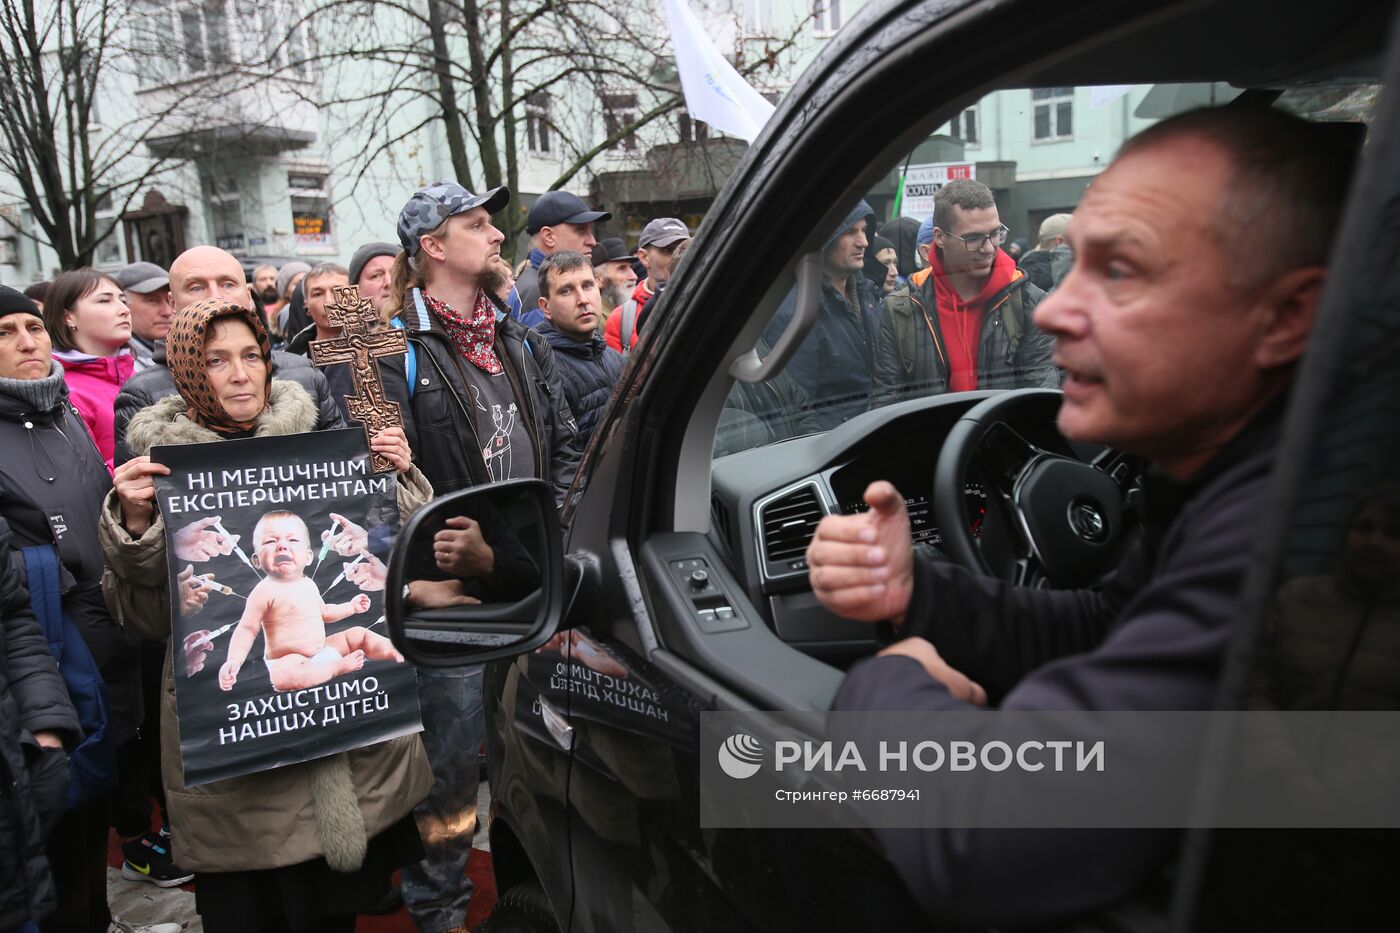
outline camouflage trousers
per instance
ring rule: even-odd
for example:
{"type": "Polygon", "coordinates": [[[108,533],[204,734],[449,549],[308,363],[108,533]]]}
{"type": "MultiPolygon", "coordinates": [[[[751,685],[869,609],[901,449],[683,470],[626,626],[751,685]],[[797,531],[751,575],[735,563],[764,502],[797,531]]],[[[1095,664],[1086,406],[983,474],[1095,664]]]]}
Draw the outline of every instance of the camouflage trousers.
{"type": "Polygon", "coordinates": [[[425,859],[402,869],[401,886],[404,901],[417,928],[424,933],[439,933],[464,924],[473,886],[465,871],[476,829],[479,776],[478,752],[484,739],[481,667],[418,670],[418,683],[423,725],[422,738],[435,779],[429,795],[416,807],[414,813],[425,850],[425,859]]]}

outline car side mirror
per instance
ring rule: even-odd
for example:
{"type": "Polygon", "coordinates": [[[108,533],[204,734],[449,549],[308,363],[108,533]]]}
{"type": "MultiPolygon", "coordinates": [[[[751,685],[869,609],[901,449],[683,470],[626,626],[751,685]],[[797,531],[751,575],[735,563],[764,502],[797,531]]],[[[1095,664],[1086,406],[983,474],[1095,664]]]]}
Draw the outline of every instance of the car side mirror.
{"type": "Polygon", "coordinates": [[[394,547],[389,568],[386,597],[387,624],[393,644],[413,663],[428,668],[484,663],[521,654],[538,647],[553,635],[561,620],[564,587],[561,531],[550,488],[537,478],[504,482],[465,490],[431,501],[409,520],[394,547]]]}

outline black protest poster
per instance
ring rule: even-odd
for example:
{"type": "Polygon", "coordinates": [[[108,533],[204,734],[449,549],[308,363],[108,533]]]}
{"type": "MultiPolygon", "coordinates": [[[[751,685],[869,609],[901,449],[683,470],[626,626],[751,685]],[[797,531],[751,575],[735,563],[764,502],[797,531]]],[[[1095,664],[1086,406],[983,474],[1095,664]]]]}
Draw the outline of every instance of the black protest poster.
{"type": "Polygon", "coordinates": [[[387,560],[399,524],[394,473],[374,475],[361,430],[349,429],[288,436],[243,439],[153,449],[152,459],[171,468],[170,476],[156,477],[158,504],[165,523],[171,590],[174,676],[185,782],[191,786],[320,758],[421,730],[415,671],[389,642],[383,614],[387,560]]]}

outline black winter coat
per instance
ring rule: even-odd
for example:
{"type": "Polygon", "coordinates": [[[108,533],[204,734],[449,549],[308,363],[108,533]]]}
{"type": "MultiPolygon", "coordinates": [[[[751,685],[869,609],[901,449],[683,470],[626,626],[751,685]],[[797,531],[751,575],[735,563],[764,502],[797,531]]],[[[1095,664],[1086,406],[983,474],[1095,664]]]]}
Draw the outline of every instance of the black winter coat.
{"type": "Polygon", "coordinates": [[[585,448],[606,408],[625,365],[625,356],[607,345],[601,333],[595,332],[589,341],[581,342],[558,331],[551,322],[547,321],[534,329],[555,349],[561,382],[570,408],[578,427],[580,449],[585,448]]]}
{"type": "MultiPolygon", "coordinates": [[[[418,443],[412,447],[415,464],[423,471],[437,496],[490,482],[471,410],[466,406],[467,384],[462,367],[468,366],[432,314],[420,323],[416,308],[410,297],[401,315],[414,353],[416,368],[410,411],[418,443]]],[[[521,404],[532,443],[537,476],[552,486],[557,504],[562,504],[576,474],[582,454],[576,424],[562,387],[557,359],[549,344],[539,334],[498,311],[495,345],[521,404]]],[[[390,398],[407,390],[385,388],[390,398]]],[[[387,378],[389,366],[381,367],[387,378]]]]}
{"type": "Polygon", "coordinates": [[[41,731],[57,731],[69,748],[81,737],[78,719],[40,627],[29,608],[28,595],[10,557],[11,535],[7,524],[0,519],[0,788],[0,922],[0,929],[8,929],[42,917],[55,907],[55,895],[45,855],[45,837],[63,811],[68,782],[67,757],[60,751],[41,750],[32,736],[41,731]]]}
{"type": "MultiPolygon", "coordinates": [[[[867,410],[873,382],[877,296],[874,285],[858,273],[854,273],[860,307],[853,312],[846,300],[829,281],[823,279],[817,320],[784,370],[810,398],[814,417],[820,430],[828,430],[867,410]]],[[[764,342],[773,347],[788,326],[796,310],[796,288],[786,297],[763,334],[764,342]]]]}
{"type": "MultiPolygon", "coordinates": [[[[916,553],[913,593],[903,635],[927,638],[950,665],[985,686],[1001,710],[1199,711],[1212,710],[1238,613],[1239,592],[1250,562],[1274,456],[1281,405],[1273,405],[1188,483],[1150,476],[1144,496],[1144,535],[1118,568],[1093,590],[1047,590],[1013,586],[916,553]]],[[[1139,830],[876,829],[877,836],[908,887],[934,916],[970,927],[1022,927],[1119,901],[1164,867],[1177,839],[1172,832],[1139,830]]],[[[888,656],[863,661],[851,668],[833,704],[838,710],[939,712],[970,709],[908,657],[888,656]]],[[[1136,749],[1119,739],[1113,755],[1124,761],[1169,755],[1159,736],[1144,734],[1136,749]]],[[[951,807],[978,802],[949,799],[951,807]]]]}
{"type": "MultiPolygon", "coordinates": [[[[166,363],[164,341],[157,345],[151,368],[135,374],[124,384],[114,403],[115,464],[119,466],[133,457],[125,441],[127,426],[133,416],[159,399],[176,393],[177,389],[166,363]]],[[[337,404],[331,396],[325,377],[303,356],[273,350],[273,378],[296,381],[309,393],[318,410],[318,422],[324,425],[333,423],[339,416],[337,404]]]]}
{"type": "MultiPolygon", "coordinates": [[[[920,272],[906,289],[898,289],[885,299],[880,311],[874,350],[874,386],[871,399],[872,406],[948,392],[949,369],[945,361],[947,344],[940,327],[933,274],[920,272]]],[[[1059,388],[1059,373],[1052,361],[1053,339],[1034,325],[1032,316],[1044,293],[1022,275],[985,302],[978,348],[978,389],[1059,388]],[[1007,324],[1009,315],[1017,315],[1016,336],[1009,336],[1007,324]]]]}
{"type": "Polygon", "coordinates": [[[0,514],[12,530],[14,549],[7,557],[20,582],[27,586],[27,571],[19,548],[33,546],[58,547],[63,608],[77,625],[102,674],[107,690],[113,739],[118,746],[135,737],[143,710],[138,642],[126,634],[111,617],[101,593],[103,557],[95,535],[102,501],[111,487],[111,476],[80,415],[66,399],[49,412],[34,412],[20,399],[0,393],[0,514]]]}

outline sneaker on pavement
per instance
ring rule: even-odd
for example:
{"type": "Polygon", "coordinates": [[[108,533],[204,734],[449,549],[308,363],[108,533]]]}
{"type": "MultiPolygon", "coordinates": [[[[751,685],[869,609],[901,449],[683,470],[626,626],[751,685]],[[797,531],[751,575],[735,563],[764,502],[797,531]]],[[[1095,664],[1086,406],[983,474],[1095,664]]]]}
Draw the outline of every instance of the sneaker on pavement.
{"type": "Polygon", "coordinates": [[[162,832],[149,832],[142,836],[124,843],[122,847],[124,858],[121,874],[124,879],[132,881],[146,881],[161,887],[176,887],[193,879],[193,873],[184,870],[174,863],[170,852],[168,835],[162,832]]]}
{"type": "Polygon", "coordinates": [[[177,923],[159,923],[147,925],[130,924],[113,918],[107,933],[180,933],[184,929],[182,925],[177,923]]]}

